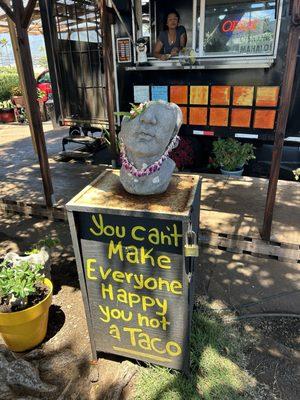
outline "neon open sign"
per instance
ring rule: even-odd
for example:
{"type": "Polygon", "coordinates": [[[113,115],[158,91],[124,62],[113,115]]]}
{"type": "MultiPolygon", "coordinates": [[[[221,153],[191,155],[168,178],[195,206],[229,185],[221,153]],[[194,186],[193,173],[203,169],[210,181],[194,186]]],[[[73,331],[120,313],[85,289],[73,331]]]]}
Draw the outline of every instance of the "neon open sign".
{"type": "Polygon", "coordinates": [[[242,21],[238,20],[230,20],[228,19],[223,22],[221,26],[221,30],[224,34],[225,33],[236,31],[253,31],[257,29],[257,25],[258,21],[256,20],[246,20],[242,21]]]}

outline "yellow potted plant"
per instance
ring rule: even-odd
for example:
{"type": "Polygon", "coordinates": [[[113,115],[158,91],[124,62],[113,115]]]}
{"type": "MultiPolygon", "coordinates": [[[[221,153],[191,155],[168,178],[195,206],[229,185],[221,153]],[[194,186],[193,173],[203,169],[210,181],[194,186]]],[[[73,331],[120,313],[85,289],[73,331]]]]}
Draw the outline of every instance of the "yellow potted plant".
{"type": "Polygon", "coordinates": [[[44,267],[42,264],[36,264],[25,261],[21,261],[17,264],[7,261],[0,263],[0,332],[9,349],[13,351],[20,352],[28,350],[40,344],[46,336],[49,308],[51,304],[53,287],[51,281],[45,277],[41,272],[44,267]]]}

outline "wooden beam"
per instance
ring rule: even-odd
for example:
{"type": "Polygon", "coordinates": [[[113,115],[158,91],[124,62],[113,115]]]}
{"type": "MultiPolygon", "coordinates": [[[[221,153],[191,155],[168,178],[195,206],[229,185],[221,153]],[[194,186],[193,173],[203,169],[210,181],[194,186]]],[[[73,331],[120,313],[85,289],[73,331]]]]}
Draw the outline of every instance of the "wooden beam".
{"type": "Polygon", "coordinates": [[[40,167],[46,203],[47,207],[52,207],[53,203],[53,190],[50,172],[45,140],[39,107],[37,99],[37,92],[32,60],[27,29],[22,26],[22,22],[24,14],[23,0],[13,0],[13,7],[15,15],[15,25],[17,41],[17,45],[20,56],[20,64],[22,71],[25,96],[28,102],[27,114],[29,115],[30,128],[33,133],[35,140],[40,167]]]}
{"type": "Polygon", "coordinates": [[[14,22],[15,22],[15,17],[13,11],[9,5],[7,4],[6,4],[5,0],[0,0],[0,6],[8,17],[14,22]]]}
{"type": "Polygon", "coordinates": [[[23,28],[27,29],[29,25],[35,8],[37,0],[28,0],[28,3],[25,9],[24,8],[24,12],[22,20],[22,24],[23,28]]]}
{"type": "Polygon", "coordinates": [[[287,124],[290,107],[293,86],[298,52],[300,31],[300,0],[294,0],[293,3],[291,21],[291,25],[289,33],[286,57],[286,63],[283,77],[279,109],[277,123],[275,131],[275,138],[273,148],[269,183],[266,203],[264,217],[263,227],[261,235],[264,240],[270,240],[273,215],[276,196],[277,186],[280,170],[285,133],[287,124]]]}
{"type": "MultiPolygon", "coordinates": [[[[21,89],[23,96],[25,100],[25,108],[27,111],[28,107],[28,100],[27,93],[25,89],[24,78],[22,63],[20,57],[19,49],[18,44],[16,32],[15,25],[11,20],[8,20],[8,27],[9,31],[15,60],[21,89]]],[[[31,115],[29,114],[28,113],[27,117],[29,124],[32,141],[35,153],[37,154],[37,150],[35,140],[34,133],[32,129],[31,115]]]]}
{"type": "Polygon", "coordinates": [[[111,26],[111,19],[107,10],[106,0],[98,0],[98,4],[100,12],[100,21],[102,34],[103,52],[103,58],[105,74],[106,85],[107,107],[107,113],[109,125],[109,131],[110,135],[112,166],[115,167],[117,158],[116,138],[115,121],[114,110],[115,112],[115,99],[114,101],[115,87],[114,71],[113,62],[112,43],[111,26]]]}

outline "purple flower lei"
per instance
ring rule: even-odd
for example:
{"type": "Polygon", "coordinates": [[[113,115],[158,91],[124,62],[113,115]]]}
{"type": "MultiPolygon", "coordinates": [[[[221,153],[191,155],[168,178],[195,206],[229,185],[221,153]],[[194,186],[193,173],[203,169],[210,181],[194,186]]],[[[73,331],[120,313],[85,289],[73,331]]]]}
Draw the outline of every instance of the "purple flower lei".
{"type": "Polygon", "coordinates": [[[159,160],[155,162],[151,165],[145,168],[143,168],[139,170],[129,161],[126,155],[125,147],[124,143],[120,140],[120,157],[122,165],[130,174],[136,177],[141,177],[148,176],[155,172],[160,170],[162,164],[167,158],[169,154],[178,144],[180,139],[178,135],[176,135],[172,140],[159,160]]]}

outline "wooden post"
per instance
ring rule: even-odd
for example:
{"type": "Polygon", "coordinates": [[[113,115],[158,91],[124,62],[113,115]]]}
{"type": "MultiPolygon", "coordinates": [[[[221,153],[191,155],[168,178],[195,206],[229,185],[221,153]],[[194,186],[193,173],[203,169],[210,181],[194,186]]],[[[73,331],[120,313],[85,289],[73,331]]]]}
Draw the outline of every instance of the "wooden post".
{"type": "MultiPolygon", "coordinates": [[[[14,23],[9,19],[11,18],[7,18],[7,20],[13,51],[15,60],[18,74],[19,75],[20,83],[21,90],[24,97],[26,106],[26,110],[28,110],[28,99],[26,89],[25,91],[24,78],[23,69],[18,46],[17,41],[17,37],[14,23]]],[[[32,129],[31,115],[28,112],[27,118],[29,122],[31,137],[35,153],[37,154],[37,150],[34,133],[32,129]]],[[[10,0],[5,0],[8,1],[10,0]]]]}
{"type": "Polygon", "coordinates": [[[103,45],[103,58],[105,75],[106,85],[107,107],[107,113],[109,125],[110,138],[111,148],[112,166],[116,167],[117,154],[116,141],[115,119],[114,115],[115,105],[114,98],[115,88],[115,84],[113,62],[112,44],[111,25],[111,14],[109,14],[107,9],[106,0],[99,0],[98,3],[100,14],[100,20],[101,26],[103,45]]]}
{"type": "Polygon", "coordinates": [[[270,240],[273,214],[276,196],[277,185],[280,171],[280,166],[285,134],[289,112],[295,72],[300,33],[300,0],[294,0],[293,3],[291,21],[291,25],[289,33],[285,68],[282,83],[283,81],[277,123],[275,131],[275,138],[273,148],[269,183],[266,203],[264,217],[263,227],[261,235],[264,240],[270,240]]]}
{"type": "Polygon", "coordinates": [[[49,166],[45,140],[41,118],[37,98],[36,82],[35,80],[31,54],[28,35],[28,28],[30,21],[36,2],[36,0],[29,0],[25,9],[22,0],[12,0],[13,9],[3,0],[0,0],[0,6],[15,25],[18,51],[20,55],[22,74],[24,78],[24,92],[28,102],[28,109],[30,128],[34,135],[41,172],[45,197],[45,200],[47,207],[52,207],[52,202],[53,190],[49,166]]]}

